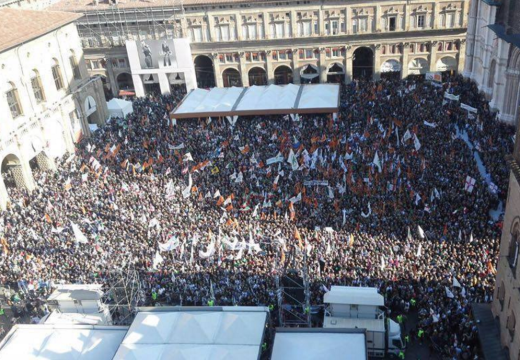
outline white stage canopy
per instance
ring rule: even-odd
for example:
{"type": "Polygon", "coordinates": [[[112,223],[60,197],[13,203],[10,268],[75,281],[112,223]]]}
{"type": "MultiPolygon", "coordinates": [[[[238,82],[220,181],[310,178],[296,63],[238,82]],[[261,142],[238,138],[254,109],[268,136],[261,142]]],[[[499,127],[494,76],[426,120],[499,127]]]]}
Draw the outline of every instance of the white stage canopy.
{"type": "Polygon", "coordinates": [[[166,357],[171,360],[198,359],[218,359],[257,360],[259,357],[268,311],[265,307],[204,307],[200,308],[190,307],[164,307],[162,308],[146,308],[138,313],[116,354],[114,360],[144,359],[149,360],[162,359],[166,357]]]}
{"type": "Polygon", "coordinates": [[[120,117],[124,118],[128,114],[133,113],[133,106],[131,101],[128,101],[116,98],[112,98],[107,104],[109,112],[111,117],[120,117]]]}
{"type": "Polygon", "coordinates": [[[360,360],[367,359],[366,338],[364,330],[352,329],[339,329],[336,331],[330,331],[330,329],[312,328],[306,329],[286,328],[288,329],[278,328],[276,332],[271,360],[304,360],[327,359],[353,359],[360,360]]]}
{"type": "Polygon", "coordinates": [[[113,326],[75,326],[41,325],[16,325],[9,333],[0,344],[0,359],[15,359],[32,360],[41,359],[64,360],[112,360],[129,327],[113,326]]]}
{"type": "Polygon", "coordinates": [[[280,115],[314,113],[337,113],[339,106],[339,84],[319,84],[299,85],[289,84],[285,85],[253,86],[246,88],[240,88],[234,87],[228,88],[196,89],[187,94],[181,103],[171,112],[170,116],[175,119],[226,116],[238,116],[280,114],[280,115]]]}

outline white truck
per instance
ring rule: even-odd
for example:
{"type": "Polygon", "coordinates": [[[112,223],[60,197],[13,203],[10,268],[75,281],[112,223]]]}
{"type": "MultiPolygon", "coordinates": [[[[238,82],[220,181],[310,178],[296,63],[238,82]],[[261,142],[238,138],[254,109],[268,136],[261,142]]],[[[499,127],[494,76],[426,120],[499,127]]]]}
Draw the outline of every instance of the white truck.
{"type": "Polygon", "coordinates": [[[331,290],[324,295],[324,302],[326,306],[324,315],[323,328],[366,329],[366,339],[368,356],[372,358],[382,358],[387,355],[391,358],[397,358],[400,352],[405,350],[405,345],[401,335],[401,329],[399,324],[390,319],[385,319],[385,311],[380,308],[384,306],[384,297],[377,292],[377,288],[337,286],[332,286],[331,290]]]}

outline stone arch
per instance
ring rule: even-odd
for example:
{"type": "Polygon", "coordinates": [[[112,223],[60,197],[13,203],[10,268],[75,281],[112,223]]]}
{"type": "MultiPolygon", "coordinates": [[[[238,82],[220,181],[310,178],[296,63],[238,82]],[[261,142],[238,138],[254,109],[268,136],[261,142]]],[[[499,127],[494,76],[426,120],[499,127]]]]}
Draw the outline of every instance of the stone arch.
{"type": "Polygon", "coordinates": [[[408,74],[411,75],[425,75],[428,71],[429,73],[429,63],[427,59],[420,57],[419,57],[412,59],[408,64],[408,74]]]}
{"type": "Polygon", "coordinates": [[[383,78],[392,78],[399,79],[401,76],[402,66],[399,60],[395,59],[388,59],[382,64],[381,65],[380,70],[382,79],[383,78]]]}
{"type": "Polygon", "coordinates": [[[507,258],[510,266],[514,269],[516,268],[518,262],[518,258],[520,250],[520,218],[517,217],[513,219],[510,230],[510,238],[508,246],[508,253],[507,258]]]}
{"type": "Polygon", "coordinates": [[[274,76],[275,84],[278,85],[284,85],[286,84],[293,83],[293,71],[289,66],[285,65],[278,65],[274,70],[274,76]]]}
{"type": "Polygon", "coordinates": [[[520,50],[514,46],[510,56],[510,57],[506,73],[506,87],[504,103],[503,111],[510,119],[512,123],[516,122],[518,113],[518,107],[520,103],[520,89],[519,85],[520,81],[520,50]]]}
{"type": "Polygon", "coordinates": [[[52,159],[63,156],[66,152],[65,136],[71,136],[75,141],[79,141],[82,133],[81,123],[77,117],[75,117],[73,122],[71,122],[71,134],[69,135],[64,133],[63,125],[61,123],[57,118],[52,118],[45,122],[44,127],[44,133],[46,139],[51,139],[53,140],[48,142],[48,146],[46,150],[48,156],[52,159]]]}
{"type": "Polygon", "coordinates": [[[241,75],[239,71],[235,68],[229,67],[231,68],[227,68],[222,71],[223,85],[225,87],[240,87],[242,86],[241,75]]]}
{"type": "Polygon", "coordinates": [[[353,78],[356,79],[363,78],[367,79],[371,79],[374,71],[374,53],[372,49],[368,47],[359,47],[354,51],[352,59],[353,78]]]}
{"type": "Polygon", "coordinates": [[[208,88],[215,87],[215,73],[213,64],[213,60],[208,56],[204,55],[197,55],[194,60],[194,64],[198,88],[208,88]]]}
{"type": "Polygon", "coordinates": [[[301,67],[300,71],[300,75],[302,84],[307,83],[319,83],[319,71],[320,73],[318,66],[317,66],[313,64],[306,64],[301,67]]]}
{"type": "Polygon", "coordinates": [[[116,78],[117,85],[119,90],[125,90],[134,91],[134,87],[133,80],[131,74],[127,73],[128,72],[124,72],[117,75],[116,78]]]}
{"type": "Polygon", "coordinates": [[[6,187],[15,187],[20,189],[29,188],[31,187],[31,179],[29,179],[26,172],[23,168],[22,163],[19,156],[13,153],[8,154],[2,159],[0,167],[0,173],[3,179],[4,183],[6,187]]]}
{"type": "Polygon", "coordinates": [[[252,86],[254,85],[261,86],[267,85],[267,74],[264,68],[257,66],[251,68],[248,72],[249,81],[249,85],[252,86]]]}
{"type": "Polygon", "coordinates": [[[330,83],[342,83],[344,79],[345,71],[343,64],[342,64],[338,62],[334,62],[330,64],[329,65],[327,71],[327,82],[330,83]]]}
{"type": "Polygon", "coordinates": [[[437,61],[436,66],[436,70],[439,71],[443,72],[448,71],[456,71],[457,69],[457,61],[455,57],[449,56],[444,56],[437,61]]]}

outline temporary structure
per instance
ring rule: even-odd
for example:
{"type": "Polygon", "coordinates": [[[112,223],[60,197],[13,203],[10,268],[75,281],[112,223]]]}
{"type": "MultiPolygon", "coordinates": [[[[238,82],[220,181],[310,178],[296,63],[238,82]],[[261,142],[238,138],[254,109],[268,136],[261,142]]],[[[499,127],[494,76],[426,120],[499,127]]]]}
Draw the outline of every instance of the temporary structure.
{"type": "Polygon", "coordinates": [[[113,117],[126,117],[126,115],[132,113],[133,109],[132,102],[116,98],[112,98],[107,104],[110,116],[113,117]]]}
{"type": "Polygon", "coordinates": [[[181,103],[171,112],[170,117],[175,119],[226,116],[233,117],[252,115],[262,115],[277,114],[281,115],[302,114],[334,114],[338,113],[339,103],[339,84],[319,84],[299,85],[289,84],[285,85],[253,86],[246,88],[232,87],[228,88],[196,89],[187,94],[181,103]]]}
{"type": "Polygon", "coordinates": [[[164,307],[162,308],[148,308],[144,311],[138,313],[113,360],[144,359],[161,359],[166,357],[173,360],[190,359],[219,359],[258,360],[268,313],[267,307],[164,307]],[[144,358],[141,354],[149,354],[144,358]]]}

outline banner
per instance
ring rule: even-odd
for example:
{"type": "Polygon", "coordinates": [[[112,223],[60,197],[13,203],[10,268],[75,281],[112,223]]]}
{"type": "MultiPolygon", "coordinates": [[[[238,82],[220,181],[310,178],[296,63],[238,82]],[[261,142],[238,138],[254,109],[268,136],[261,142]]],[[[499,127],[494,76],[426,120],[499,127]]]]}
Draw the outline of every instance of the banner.
{"type": "Polygon", "coordinates": [[[461,103],[460,107],[470,112],[477,113],[477,109],[472,107],[466,104],[462,103],[461,103]]]}
{"type": "Polygon", "coordinates": [[[266,163],[269,167],[269,165],[281,162],[283,162],[284,158],[283,156],[276,156],[278,157],[274,157],[267,159],[266,163]]]}
{"type": "Polygon", "coordinates": [[[304,181],[304,186],[327,186],[329,185],[328,180],[306,180],[308,181],[304,181]]]}
{"type": "Polygon", "coordinates": [[[425,76],[425,78],[427,81],[442,82],[442,76],[440,72],[427,72],[425,76]]]}
{"type": "Polygon", "coordinates": [[[445,98],[450,99],[448,100],[459,101],[460,95],[458,96],[456,96],[447,92],[445,92],[444,97],[445,98]]]}

